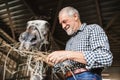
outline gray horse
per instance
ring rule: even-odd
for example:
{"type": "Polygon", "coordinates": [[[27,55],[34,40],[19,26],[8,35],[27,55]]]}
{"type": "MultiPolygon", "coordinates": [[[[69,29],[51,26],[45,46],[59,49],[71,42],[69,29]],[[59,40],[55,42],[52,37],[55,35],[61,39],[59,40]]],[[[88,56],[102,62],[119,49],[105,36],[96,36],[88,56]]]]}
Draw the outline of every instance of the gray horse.
{"type": "MultiPolygon", "coordinates": [[[[57,47],[56,44],[51,35],[50,32],[49,28],[50,26],[48,22],[44,20],[32,20],[27,22],[27,26],[26,31],[21,34],[20,35],[19,39],[20,43],[19,50],[23,50],[32,51],[36,50],[41,51],[48,52],[50,50],[54,50],[59,49],[58,45],[57,47]],[[54,48],[51,46],[53,46],[57,49],[52,49],[54,48]]],[[[29,55],[27,55],[27,59],[26,61],[27,65],[26,65],[28,69],[27,69],[30,73],[30,80],[64,80],[62,76],[58,74],[52,72],[52,67],[48,66],[47,64],[42,61],[33,61],[33,56],[29,55]]]]}

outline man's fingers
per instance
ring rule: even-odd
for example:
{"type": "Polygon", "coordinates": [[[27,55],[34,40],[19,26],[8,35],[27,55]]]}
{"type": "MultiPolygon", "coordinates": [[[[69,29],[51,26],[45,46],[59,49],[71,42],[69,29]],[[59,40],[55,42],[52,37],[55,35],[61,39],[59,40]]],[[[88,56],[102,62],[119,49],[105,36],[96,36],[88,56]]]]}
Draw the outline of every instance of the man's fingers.
{"type": "Polygon", "coordinates": [[[47,62],[53,62],[54,56],[52,53],[50,54],[49,54],[47,58],[47,62]]]}

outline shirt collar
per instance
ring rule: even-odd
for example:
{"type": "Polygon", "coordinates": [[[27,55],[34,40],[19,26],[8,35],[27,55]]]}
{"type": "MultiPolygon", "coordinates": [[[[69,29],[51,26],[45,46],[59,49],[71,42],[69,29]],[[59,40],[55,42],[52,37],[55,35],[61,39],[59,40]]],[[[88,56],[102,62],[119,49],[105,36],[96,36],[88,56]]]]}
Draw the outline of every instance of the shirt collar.
{"type": "Polygon", "coordinates": [[[78,31],[83,31],[86,25],[86,23],[85,23],[81,24],[81,25],[78,31]]]}
{"type": "Polygon", "coordinates": [[[71,36],[74,36],[79,32],[83,31],[84,27],[85,29],[86,23],[82,23],[84,24],[81,24],[80,28],[76,31],[78,32],[76,32],[71,36]]]}

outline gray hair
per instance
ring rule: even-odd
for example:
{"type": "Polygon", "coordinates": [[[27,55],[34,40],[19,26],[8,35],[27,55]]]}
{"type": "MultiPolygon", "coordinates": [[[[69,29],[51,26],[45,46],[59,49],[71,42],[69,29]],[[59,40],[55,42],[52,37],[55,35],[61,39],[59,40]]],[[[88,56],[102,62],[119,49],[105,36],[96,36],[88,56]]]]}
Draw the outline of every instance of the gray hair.
{"type": "Polygon", "coordinates": [[[66,7],[60,10],[59,15],[59,16],[63,13],[65,12],[66,13],[70,16],[72,16],[76,13],[78,16],[79,18],[80,16],[78,10],[70,6],[66,7]]]}

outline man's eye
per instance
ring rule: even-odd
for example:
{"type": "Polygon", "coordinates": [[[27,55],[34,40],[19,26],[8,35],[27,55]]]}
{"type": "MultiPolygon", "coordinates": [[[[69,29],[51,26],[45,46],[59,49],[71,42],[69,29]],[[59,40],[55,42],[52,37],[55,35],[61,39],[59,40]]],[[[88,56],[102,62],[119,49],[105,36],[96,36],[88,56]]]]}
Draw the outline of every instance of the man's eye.
{"type": "Polygon", "coordinates": [[[63,21],[63,23],[66,23],[66,21],[63,21]]]}

